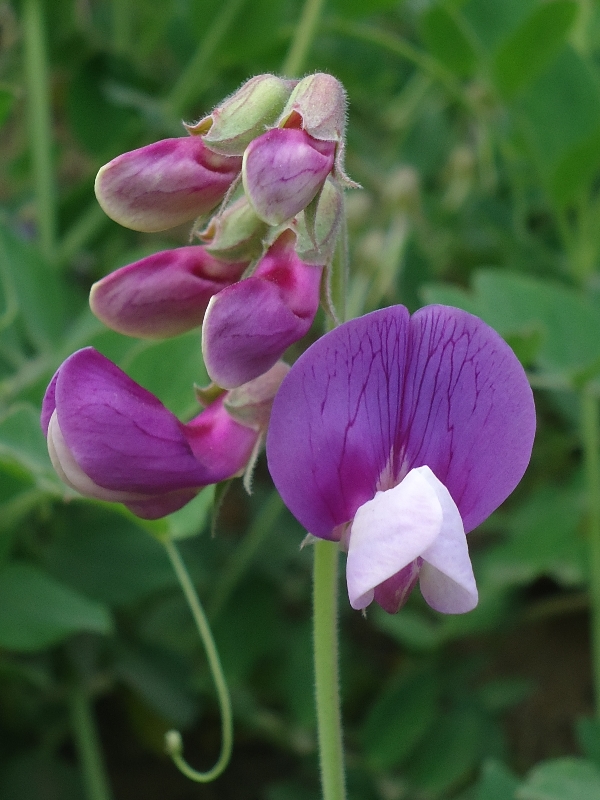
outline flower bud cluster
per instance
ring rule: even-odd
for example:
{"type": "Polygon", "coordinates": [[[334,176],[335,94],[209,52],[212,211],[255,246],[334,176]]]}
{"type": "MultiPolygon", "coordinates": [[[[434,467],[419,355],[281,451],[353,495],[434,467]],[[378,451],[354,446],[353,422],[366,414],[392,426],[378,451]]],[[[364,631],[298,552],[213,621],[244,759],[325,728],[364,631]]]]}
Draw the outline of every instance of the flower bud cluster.
{"type": "Polygon", "coordinates": [[[113,272],[93,285],[89,299],[92,311],[107,326],[125,335],[151,339],[175,336],[202,326],[202,352],[212,386],[197,393],[204,410],[189,423],[181,423],[158,401],[97,352],[89,349],[74,354],[61,366],[48,389],[44,403],[43,424],[54,465],[66,484],[89,496],[123,503],[141,517],[163,516],[189,501],[203,486],[238,475],[251,467],[266,432],[272,400],[288,368],[280,359],[310,329],[319,306],[322,282],[327,282],[340,227],[343,189],[352,185],[343,168],[346,103],[343,86],[331,75],[316,73],[296,82],[272,75],[257,75],[195,124],[186,125],[188,136],[163,140],[117,157],[99,170],[95,187],[99,203],[110,218],[131,229],[152,233],[193,222],[192,235],[199,243],[159,252],[113,272]]]}

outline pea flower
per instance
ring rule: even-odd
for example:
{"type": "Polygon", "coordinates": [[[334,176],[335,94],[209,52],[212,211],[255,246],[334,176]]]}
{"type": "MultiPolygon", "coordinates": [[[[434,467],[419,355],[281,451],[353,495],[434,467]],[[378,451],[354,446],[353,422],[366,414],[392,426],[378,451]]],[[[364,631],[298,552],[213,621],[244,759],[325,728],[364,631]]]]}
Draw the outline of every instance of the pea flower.
{"type": "Polygon", "coordinates": [[[516,487],[529,461],[536,426],[532,393],[522,367],[507,344],[481,320],[458,309],[431,305],[410,316],[404,306],[394,306],[346,323],[318,340],[296,361],[274,400],[267,443],[269,469],[283,500],[305,528],[316,537],[339,541],[348,552],[346,574],[351,606],[364,609],[373,599],[391,614],[399,609],[418,580],[427,604],[444,613],[463,613],[477,605],[477,593],[465,535],[487,518],[516,487]]]}
{"type": "Polygon", "coordinates": [[[280,364],[236,397],[233,393],[221,394],[189,423],[183,424],[152,394],[137,384],[114,364],[90,346],[76,352],[65,361],[54,376],[44,396],[41,419],[53,465],[63,482],[85,496],[124,504],[141,518],[154,519],[176,511],[192,499],[201,488],[241,474],[254,457],[265,430],[271,400],[287,368],[280,364]]]}
{"type": "Polygon", "coordinates": [[[297,256],[295,250],[296,235],[290,229],[279,236],[260,261],[253,275],[225,289],[210,299],[202,330],[202,351],[207,371],[212,380],[220,386],[230,389],[253,380],[272,367],[283,354],[287,348],[306,334],[310,328],[319,306],[322,267],[304,263],[297,256]]]}
{"type": "Polygon", "coordinates": [[[143,338],[163,338],[178,335],[201,325],[210,297],[239,280],[248,262],[231,263],[215,258],[200,245],[177,248],[156,253],[110,273],[92,286],[89,300],[92,311],[107,326],[125,335],[143,338]]]}
{"type": "Polygon", "coordinates": [[[192,220],[210,211],[221,201],[240,172],[241,158],[213,153],[198,136],[165,139],[118,156],[100,169],[96,178],[95,189],[98,202],[108,216],[125,227],[144,232],[162,231],[192,220]]]}

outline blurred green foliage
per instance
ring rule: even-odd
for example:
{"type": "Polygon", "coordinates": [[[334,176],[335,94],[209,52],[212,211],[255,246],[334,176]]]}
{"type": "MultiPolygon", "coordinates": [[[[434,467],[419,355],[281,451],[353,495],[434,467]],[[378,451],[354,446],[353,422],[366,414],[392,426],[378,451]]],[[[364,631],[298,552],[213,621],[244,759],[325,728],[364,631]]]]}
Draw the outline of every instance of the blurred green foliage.
{"type": "MultiPolygon", "coordinates": [[[[73,752],[72,693],[81,692],[98,705],[116,799],[126,800],[125,760],[110,746],[114,713],[140,748],[160,759],[163,732],[175,724],[203,747],[189,759],[207,764],[218,747],[213,692],[193,624],[159,539],[175,535],[210,615],[232,693],[239,741],[235,753],[268,747],[268,766],[258,781],[246,781],[247,760],[238,755],[217,788],[162,789],[160,796],[282,800],[313,800],[318,796],[310,632],[310,548],[298,549],[304,534],[275,498],[262,460],[249,498],[234,484],[213,522],[211,491],[166,521],[148,525],[117,507],[77,498],[54,476],[38,421],[42,392],[62,360],[80,346],[95,345],[184,419],[195,412],[193,385],[207,382],[196,332],[159,344],[136,341],[105,330],[87,309],[86,290],[101,275],[151,252],[187,242],[186,229],[151,236],[122,229],[103,216],[93,197],[93,178],[103,162],[130,148],[183,132],[179,119],[196,120],[250,75],[280,70],[302,9],[300,0],[86,0],[52,0],[41,4],[53,129],[33,128],[27,106],[34,87],[24,65],[31,34],[24,22],[32,0],[0,2],[0,196],[0,797],[10,800],[78,800],[85,796],[73,752]],[[56,204],[50,249],[38,237],[44,210],[36,209],[36,147],[49,147],[56,204]]],[[[593,800],[600,797],[600,731],[590,718],[579,721],[579,745],[556,749],[551,731],[539,765],[521,757],[503,722],[507,712],[540,690],[530,672],[504,674],[500,657],[507,641],[528,637],[529,626],[586,610],[589,579],[587,544],[589,487],[582,476],[581,396],[600,393],[600,5],[594,0],[332,0],[326,4],[306,69],[330,71],[343,81],[350,97],[348,173],[365,187],[348,195],[351,266],[349,306],[352,316],[399,301],[413,310],[425,302],[449,303],[479,315],[509,340],[537,388],[539,431],[531,468],[516,495],[471,538],[481,604],[471,615],[444,618],[431,612],[416,594],[396,617],[372,610],[364,620],[342,604],[342,666],[350,797],[365,800],[593,800]]],[[[589,669],[581,666],[587,705],[572,712],[591,711],[589,669]]]]}

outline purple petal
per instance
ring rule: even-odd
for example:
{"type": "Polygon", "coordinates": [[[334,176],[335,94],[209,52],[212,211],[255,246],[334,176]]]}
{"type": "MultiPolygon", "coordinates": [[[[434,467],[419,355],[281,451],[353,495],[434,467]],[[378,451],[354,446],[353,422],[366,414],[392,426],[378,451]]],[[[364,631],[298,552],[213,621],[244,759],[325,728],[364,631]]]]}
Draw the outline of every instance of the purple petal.
{"type": "Polygon", "coordinates": [[[203,355],[208,373],[213,381],[224,388],[234,388],[257,377],[272,367],[290,345],[297,341],[309,331],[318,307],[322,268],[305,264],[298,259],[293,249],[294,234],[284,233],[262,259],[253,276],[226,289],[212,299],[205,317],[202,334],[203,355]]]}
{"type": "Polygon", "coordinates": [[[396,485],[412,468],[427,465],[449,491],[460,512],[467,532],[484,520],[516,487],[529,461],[535,428],[533,397],[523,369],[507,344],[488,325],[464,311],[435,305],[417,312],[411,320],[405,307],[394,306],[346,323],[317,341],[295,364],[275,397],[267,443],[268,464],[274,481],[289,509],[312,534],[326,538],[339,538],[335,528],[353,519],[358,508],[381,491],[396,485]]]}
{"type": "Polygon", "coordinates": [[[219,203],[240,171],[242,159],[215,154],[204,145],[200,137],[192,136],[163,140],[119,156],[101,168],[96,179],[95,189],[98,201],[107,215],[123,226],[146,232],[161,231],[189,221],[209,211],[219,203]]]}
{"type": "Polygon", "coordinates": [[[45,414],[55,402],[58,422],[65,442],[77,465],[97,486],[116,491],[143,494],[165,494],[183,489],[196,488],[231,477],[244,467],[255,443],[257,434],[233,420],[222,407],[222,398],[185,426],[152,395],[133,381],[115,365],[92,348],[87,348],[74,354],[63,364],[49,390],[45,407],[45,414]]]}
{"type": "Polygon", "coordinates": [[[309,204],[315,196],[333,167],[336,147],[334,142],[314,139],[303,130],[275,128],[253,140],[245,151],[242,174],[245,192],[259,217],[271,225],[277,225],[292,218],[309,204]]]}
{"type": "Polygon", "coordinates": [[[144,338],[163,338],[178,335],[201,325],[209,301],[211,297],[240,278],[247,264],[223,262],[213,257],[201,246],[188,246],[160,252],[115,271],[93,285],[90,294],[90,305],[93,312],[104,324],[122,334],[144,338]]]}

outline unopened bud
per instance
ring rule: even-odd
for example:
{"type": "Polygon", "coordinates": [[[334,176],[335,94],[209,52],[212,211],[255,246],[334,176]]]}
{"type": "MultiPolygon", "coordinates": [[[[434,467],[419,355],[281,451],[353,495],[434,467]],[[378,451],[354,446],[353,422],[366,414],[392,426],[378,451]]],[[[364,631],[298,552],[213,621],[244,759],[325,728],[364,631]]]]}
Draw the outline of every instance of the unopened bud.
{"type": "Polygon", "coordinates": [[[220,214],[212,218],[207,227],[198,236],[205,244],[205,249],[215,257],[228,261],[251,261],[262,253],[264,239],[266,235],[268,226],[263,220],[258,217],[245,196],[240,198],[220,214]]]}
{"type": "Polygon", "coordinates": [[[241,88],[225,100],[208,115],[194,125],[185,126],[192,135],[201,135],[206,145],[215,152],[225,155],[243,155],[244,150],[252,140],[264,132],[267,127],[273,124],[281,112],[293,88],[297,82],[283,79],[271,74],[263,74],[255,77],[243,84],[241,88]]]}
{"type": "Polygon", "coordinates": [[[343,212],[342,193],[334,181],[328,178],[325,183],[320,193],[299,217],[297,227],[298,237],[296,247],[297,256],[305,263],[323,266],[332,262],[343,212]]]}

